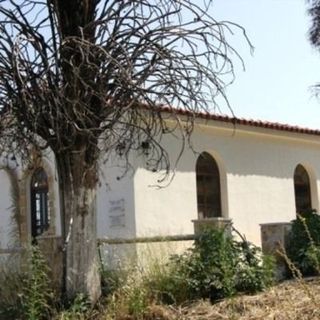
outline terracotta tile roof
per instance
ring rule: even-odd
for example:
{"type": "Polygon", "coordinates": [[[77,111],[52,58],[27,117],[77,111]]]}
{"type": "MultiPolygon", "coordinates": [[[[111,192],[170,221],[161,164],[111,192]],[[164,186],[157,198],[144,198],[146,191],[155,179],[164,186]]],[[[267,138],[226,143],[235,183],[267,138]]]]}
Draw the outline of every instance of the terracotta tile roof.
{"type": "MultiPolygon", "coordinates": [[[[320,130],[301,127],[292,125],[266,121],[247,119],[240,118],[223,115],[214,114],[212,113],[199,112],[195,113],[195,117],[203,119],[229,123],[235,125],[243,125],[263,128],[282,131],[305,134],[314,135],[320,136],[320,130]]],[[[174,112],[181,115],[192,116],[193,114],[192,112],[187,110],[181,109],[174,109],[174,112]]],[[[173,112],[173,109],[168,107],[163,107],[163,111],[169,112],[173,112]]]]}

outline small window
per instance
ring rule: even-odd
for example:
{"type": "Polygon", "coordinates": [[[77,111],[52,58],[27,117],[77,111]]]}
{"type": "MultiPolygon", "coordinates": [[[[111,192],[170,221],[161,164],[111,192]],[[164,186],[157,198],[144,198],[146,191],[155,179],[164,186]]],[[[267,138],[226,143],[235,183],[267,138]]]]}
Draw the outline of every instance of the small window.
{"type": "Polygon", "coordinates": [[[48,210],[48,180],[47,175],[43,168],[39,168],[32,174],[31,185],[31,230],[32,236],[33,238],[40,235],[49,228],[50,218],[48,210]]]}
{"type": "Polygon", "coordinates": [[[198,214],[199,219],[215,217],[221,217],[221,203],[220,180],[220,176],[218,166],[215,160],[210,154],[204,152],[197,158],[196,168],[197,190],[198,214]]]}
{"type": "Polygon", "coordinates": [[[296,212],[299,213],[304,213],[302,212],[308,211],[312,209],[311,198],[310,178],[307,172],[303,166],[299,164],[296,168],[294,174],[294,186],[295,196],[296,212]]]}

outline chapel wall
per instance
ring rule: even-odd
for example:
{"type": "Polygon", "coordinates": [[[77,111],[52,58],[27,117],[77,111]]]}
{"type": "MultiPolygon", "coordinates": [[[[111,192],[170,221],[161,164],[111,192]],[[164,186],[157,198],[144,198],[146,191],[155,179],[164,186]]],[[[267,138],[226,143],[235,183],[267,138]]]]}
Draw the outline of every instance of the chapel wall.
{"type": "MultiPolygon", "coordinates": [[[[201,152],[205,151],[211,154],[217,162],[220,170],[222,206],[222,217],[231,219],[235,227],[251,241],[261,246],[260,224],[267,223],[289,222],[296,217],[295,201],[293,177],[295,168],[300,162],[310,174],[312,189],[312,207],[319,210],[320,156],[320,144],[315,136],[248,127],[235,127],[221,124],[218,126],[201,125],[196,127],[191,139],[194,151],[186,148],[179,161],[175,171],[174,179],[165,187],[165,183],[157,187],[157,182],[161,173],[153,173],[147,170],[140,158],[134,177],[135,202],[137,233],[138,237],[159,235],[188,234],[193,233],[193,225],[192,220],[197,219],[197,196],[195,166],[197,158],[201,152]]],[[[173,137],[165,137],[163,141],[173,160],[178,153],[179,140],[173,137]]]]}

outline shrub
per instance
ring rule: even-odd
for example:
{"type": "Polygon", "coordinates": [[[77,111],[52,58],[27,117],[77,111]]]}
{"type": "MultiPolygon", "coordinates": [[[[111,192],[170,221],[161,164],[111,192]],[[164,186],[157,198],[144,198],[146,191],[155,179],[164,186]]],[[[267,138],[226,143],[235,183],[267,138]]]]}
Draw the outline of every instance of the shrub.
{"type": "Polygon", "coordinates": [[[173,260],[177,276],[184,277],[189,289],[192,299],[203,298],[208,298],[212,301],[231,296],[238,292],[253,293],[264,289],[272,282],[273,276],[273,264],[271,258],[264,258],[259,248],[246,241],[236,241],[231,235],[227,235],[223,230],[207,230],[200,235],[192,249],[183,255],[174,257],[173,260]]]}
{"type": "Polygon", "coordinates": [[[231,238],[225,235],[223,231],[219,230],[209,230],[202,233],[199,238],[195,241],[194,247],[182,256],[175,256],[173,259],[175,265],[177,265],[176,269],[179,275],[184,277],[187,283],[192,299],[203,298],[209,298],[212,300],[220,299],[224,297],[233,295],[235,291],[234,273],[236,266],[236,257],[231,238]]]}
{"type": "Polygon", "coordinates": [[[161,302],[168,303],[181,303],[187,300],[191,300],[201,298],[208,298],[213,301],[231,296],[238,292],[253,293],[264,289],[272,283],[274,272],[274,263],[273,258],[262,255],[261,250],[257,247],[243,239],[243,241],[236,241],[233,237],[229,236],[222,230],[207,230],[201,234],[195,242],[194,246],[182,255],[175,255],[171,257],[170,261],[166,267],[162,272],[158,272],[158,277],[151,277],[149,286],[158,292],[158,298],[161,302]]]}
{"type": "Polygon", "coordinates": [[[252,293],[258,292],[263,290],[272,284],[274,279],[275,263],[274,256],[262,255],[261,249],[247,242],[246,245],[249,248],[245,249],[243,247],[243,243],[237,242],[235,244],[236,248],[240,245],[242,248],[237,249],[239,254],[238,259],[238,264],[236,270],[236,282],[235,287],[237,292],[252,293]]]}
{"type": "Polygon", "coordinates": [[[286,240],[286,252],[291,262],[300,270],[303,275],[314,275],[319,274],[320,268],[319,269],[320,257],[320,217],[313,209],[312,211],[301,213],[296,219],[292,221],[292,227],[286,240]]]}

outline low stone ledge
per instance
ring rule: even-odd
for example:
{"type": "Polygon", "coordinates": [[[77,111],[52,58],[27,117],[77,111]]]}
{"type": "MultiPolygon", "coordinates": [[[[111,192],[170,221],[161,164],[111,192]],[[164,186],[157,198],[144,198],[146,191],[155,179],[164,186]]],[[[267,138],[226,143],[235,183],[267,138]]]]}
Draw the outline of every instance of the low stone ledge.
{"type": "Polygon", "coordinates": [[[172,235],[156,236],[148,237],[126,238],[110,238],[112,239],[104,238],[100,238],[97,240],[98,246],[104,244],[114,245],[121,244],[127,244],[146,243],[167,242],[172,242],[185,241],[194,240],[195,238],[194,234],[188,234],[184,235],[172,235]]]}
{"type": "Polygon", "coordinates": [[[224,229],[227,234],[231,234],[232,220],[227,218],[219,217],[216,217],[212,218],[198,219],[192,220],[192,221],[194,225],[194,231],[195,235],[197,235],[204,231],[204,230],[212,228],[215,229],[224,229]]]}

